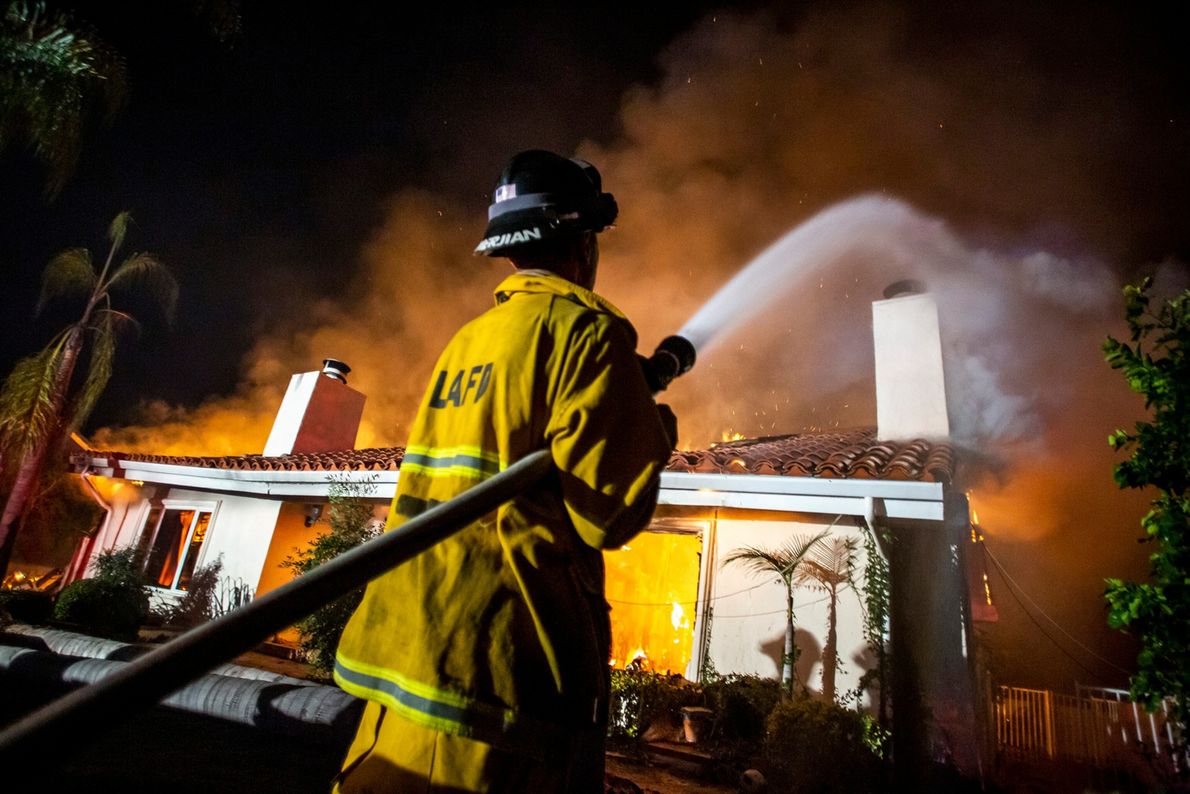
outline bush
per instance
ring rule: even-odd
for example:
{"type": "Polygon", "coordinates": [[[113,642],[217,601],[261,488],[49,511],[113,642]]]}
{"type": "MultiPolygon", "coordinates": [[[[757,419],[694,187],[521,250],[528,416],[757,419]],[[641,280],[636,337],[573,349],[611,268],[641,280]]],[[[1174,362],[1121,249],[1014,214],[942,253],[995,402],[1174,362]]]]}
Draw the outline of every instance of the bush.
{"type": "MultiPolygon", "coordinates": [[[[379,531],[373,524],[373,507],[365,498],[376,491],[375,478],[362,483],[332,477],[329,492],[329,531],[321,533],[305,548],[286,558],[282,565],[300,574],[307,572],[378,535],[379,531]]],[[[334,666],[335,652],[346,624],[361,602],[365,588],[361,587],[323,606],[296,624],[301,637],[300,645],[314,671],[329,678],[334,666]]]]}
{"type": "Polygon", "coordinates": [[[860,792],[885,790],[885,770],[879,758],[870,747],[864,718],[859,714],[832,704],[802,697],[779,703],[768,717],[764,754],[769,778],[778,790],[805,792],[860,792]]]}
{"type": "Polygon", "coordinates": [[[744,745],[740,749],[743,754],[748,754],[748,746],[758,749],[765,736],[766,720],[780,699],[780,682],[754,675],[731,674],[716,679],[704,686],[706,704],[714,713],[715,726],[712,737],[717,743],[744,745]]]}
{"type": "Polygon", "coordinates": [[[119,640],[134,640],[140,627],[149,614],[148,590],[135,549],[127,548],[118,550],[102,552],[93,563],[94,577],[69,584],[59,595],[54,606],[54,618],[59,621],[72,624],[88,633],[119,640]]]}
{"type": "Polygon", "coordinates": [[[612,670],[609,710],[608,738],[642,740],[651,726],[672,725],[681,726],[680,709],[685,706],[703,705],[702,689],[679,676],[665,676],[643,671],[625,670],[612,670]]]}
{"type": "Polygon", "coordinates": [[[175,604],[168,606],[162,610],[161,618],[164,625],[188,629],[209,621],[219,615],[218,589],[223,566],[221,554],[215,561],[201,567],[192,575],[185,595],[175,604]]]}

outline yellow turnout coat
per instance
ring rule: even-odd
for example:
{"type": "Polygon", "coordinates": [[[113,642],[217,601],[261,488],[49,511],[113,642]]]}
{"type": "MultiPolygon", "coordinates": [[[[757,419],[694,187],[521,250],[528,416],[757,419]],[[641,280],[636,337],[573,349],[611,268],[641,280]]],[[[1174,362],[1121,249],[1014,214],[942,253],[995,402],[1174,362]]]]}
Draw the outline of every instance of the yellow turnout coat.
{"type": "Polygon", "coordinates": [[[545,271],[521,271],[505,279],[496,290],[496,306],[463,327],[440,356],[410,435],[388,523],[389,530],[491,476],[535,449],[550,448],[558,472],[541,485],[373,582],[344,633],[337,653],[335,679],[346,692],[375,701],[425,727],[476,739],[511,750],[540,756],[577,731],[600,730],[605,720],[610,633],[601,549],[618,547],[646,526],[656,502],[659,476],[672,450],[635,354],[636,333],[621,313],[599,296],[545,271]]]}

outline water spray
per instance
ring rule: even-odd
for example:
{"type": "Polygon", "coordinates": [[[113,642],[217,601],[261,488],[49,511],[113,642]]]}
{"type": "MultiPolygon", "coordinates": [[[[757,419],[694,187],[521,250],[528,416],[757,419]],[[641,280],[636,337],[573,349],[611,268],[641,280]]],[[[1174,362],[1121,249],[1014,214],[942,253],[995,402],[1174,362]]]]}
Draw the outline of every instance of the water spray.
{"type": "Polygon", "coordinates": [[[689,371],[694,365],[696,358],[696,350],[691,341],[681,335],[671,335],[662,340],[651,357],[640,359],[647,383],[654,394],[664,391],[673,380],[689,371]]]}

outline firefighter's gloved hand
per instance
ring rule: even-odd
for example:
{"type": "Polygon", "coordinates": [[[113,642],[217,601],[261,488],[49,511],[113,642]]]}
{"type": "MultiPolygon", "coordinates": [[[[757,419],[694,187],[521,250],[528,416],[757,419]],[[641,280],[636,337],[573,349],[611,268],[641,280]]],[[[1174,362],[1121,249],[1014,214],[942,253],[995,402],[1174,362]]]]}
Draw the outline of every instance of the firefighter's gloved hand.
{"type": "Polygon", "coordinates": [[[669,440],[671,447],[676,449],[678,442],[678,430],[677,419],[675,414],[668,404],[658,403],[657,408],[660,420],[669,440]]]}

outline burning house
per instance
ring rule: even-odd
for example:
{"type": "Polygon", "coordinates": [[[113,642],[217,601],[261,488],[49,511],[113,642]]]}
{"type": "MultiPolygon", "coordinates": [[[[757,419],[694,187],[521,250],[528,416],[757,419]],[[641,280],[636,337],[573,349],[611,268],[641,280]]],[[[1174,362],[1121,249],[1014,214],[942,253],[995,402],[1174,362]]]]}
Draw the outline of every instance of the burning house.
{"type": "MultiPolygon", "coordinates": [[[[778,581],[723,562],[736,548],[774,548],[794,538],[825,532],[847,550],[846,570],[832,588],[809,580],[794,593],[799,659],[796,675],[812,693],[822,693],[828,667],[834,693],[854,692],[873,710],[880,696],[870,686],[861,692],[861,678],[879,663],[862,591],[869,554],[880,554],[891,570],[890,621],[874,633],[890,635],[899,662],[886,686],[914,694],[905,703],[923,704],[934,717],[933,737],[957,756],[973,745],[972,620],[995,618],[981,577],[965,568],[964,546],[975,541],[965,496],[953,488],[955,457],[951,447],[936,306],[931,298],[902,283],[873,305],[878,427],[734,440],[699,451],[675,451],[662,478],[659,505],[650,528],[620,550],[607,553],[607,595],[612,607],[614,667],[636,666],[697,680],[708,671],[780,676],[786,616],[786,588],[778,581]],[[833,644],[834,664],[824,657],[833,644]]],[[[191,458],[85,449],[76,456],[76,469],[107,510],[99,529],[79,547],[66,578],[83,577],[92,558],[105,549],[134,546],[141,550],[158,600],[178,599],[198,568],[220,558],[223,576],[241,591],[268,592],[292,577],[280,563],[316,535],[333,478],[372,485],[376,518],[381,519],[395,491],[403,456],[402,448],[353,448],[365,397],[346,383],[347,365],[328,359],[324,370],[293,375],[263,454],[191,458]]]]}

